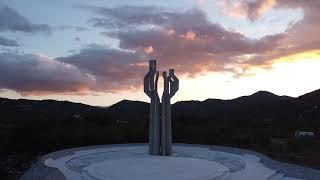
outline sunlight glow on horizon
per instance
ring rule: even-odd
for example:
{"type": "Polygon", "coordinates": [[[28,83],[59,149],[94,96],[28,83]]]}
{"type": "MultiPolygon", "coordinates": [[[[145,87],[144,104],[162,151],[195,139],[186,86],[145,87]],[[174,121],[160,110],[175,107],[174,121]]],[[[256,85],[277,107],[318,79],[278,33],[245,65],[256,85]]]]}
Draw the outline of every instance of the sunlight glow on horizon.
{"type": "Polygon", "coordinates": [[[273,60],[272,69],[254,68],[250,69],[249,74],[254,74],[246,77],[240,77],[239,79],[235,79],[231,73],[208,73],[205,75],[195,79],[185,78],[181,84],[181,91],[177,93],[177,98],[174,100],[204,100],[209,98],[222,99],[233,99],[242,96],[249,95],[261,90],[268,91],[280,95],[284,95],[296,97],[320,88],[319,84],[312,81],[315,77],[320,77],[320,73],[319,69],[320,65],[320,50],[305,52],[273,60]]]}
{"type": "MultiPolygon", "coordinates": [[[[180,89],[172,100],[172,104],[178,101],[196,100],[217,99],[232,99],[242,96],[249,95],[261,90],[268,91],[278,95],[286,95],[296,97],[320,88],[320,85],[311,80],[316,77],[320,77],[320,73],[319,69],[320,65],[320,50],[313,51],[305,52],[273,60],[272,69],[255,68],[251,68],[249,73],[254,75],[238,78],[234,78],[232,73],[222,72],[209,72],[205,74],[194,78],[186,77],[180,77],[180,89]]],[[[22,97],[18,94],[13,92],[8,93],[4,93],[4,96],[10,98],[45,99],[67,100],[74,102],[80,102],[86,104],[97,106],[109,106],[124,99],[149,102],[148,98],[143,92],[142,88],[138,91],[123,91],[116,93],[101,93],[85,95],[59,95],[29,96],[22,97]]],[[[162,80],[160,77],[159,82],[159,95],[161,98],[162,92],[162,80]]]]}
{"type": "MultiPolygon", "coordinates": [[[[1,33],[0,38],[0,97],[32,99],[38,100],[47,99],[64,100],[99,106],[108,106],[124,99],[149,102],[149,98],[143,93],[143,76],[148,67],[148,59],[157,59],[161,68],[174,68],[180,80],[180,89],[172,99],[172,103],[188,100],[204,100],[209,98],[222,99],[230,99],[252,94],[258,91],[268,91],[278,95],[286,95],[296,97],[320,88],[317,80],[320,76],[320,40],[318,34],[320,24],[318,20],[320,4],[312,1],[248,0],[235,1],[231,0],[198,0],[172,1],[153,1],[149,0],[139,1],[125,0],[121,1],[113,0],[106,1],[66,0],[49,1],[37,0],[22,1],[14,0],[4,0],[0,4],[1,33]]],[[[161,98],[163,87],[163,80],[159,77],[158,91],[161,98]]]]}

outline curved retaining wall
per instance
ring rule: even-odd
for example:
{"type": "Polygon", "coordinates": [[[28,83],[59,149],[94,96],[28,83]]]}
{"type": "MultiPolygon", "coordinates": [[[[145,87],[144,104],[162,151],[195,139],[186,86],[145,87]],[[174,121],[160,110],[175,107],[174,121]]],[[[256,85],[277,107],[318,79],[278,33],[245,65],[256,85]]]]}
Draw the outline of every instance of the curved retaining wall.
{"type": "Polygon", "coordinates": [[[239,154],[251,154],[260,158],[260,162],[266,166],[267,167],[278,171],[291,177],[304,179],[313,180],[319,180],[320,178],[320,170],[318,170],[301,166],[277,161],[270,158],[263,154],[257,152],[244,149],[227,147],[219,146],[210,146],[208,147],[212,150],[221,151],[239,154]]]}
{"type": "MultiPolygon", "coordinates": [[[[237,154],[250,154],[256,156],[260,158],[260,162],[267,167],[278,171],[291,177],[303,179],[314,180],[320,180],[320,170],[318,170],[301,166],[287,163],[280,162],[272,159],[262,154],[257,152],[244,149],[228,147],[220,146],[207,145],[191,144],[182,144],[178,143],[173,146],[188,146],[208,148],[214,151],[219,151],[237,154]]],[[[58,151],[45,155],[36,163],[31,166],[31,168],[20,177],[20,180],[63,180],[65,179],[63,175],[60,171],[55,168],[48,167],[44,165],[44,160],[49,158],[58,159],[58,158],[72,154],[76,151],[95,148],[100,148],[128,146],[134,146],[145,145],[147,144],[138,143],[136,144],[121,144],[103,145],[74,148],[58,151]]]]}

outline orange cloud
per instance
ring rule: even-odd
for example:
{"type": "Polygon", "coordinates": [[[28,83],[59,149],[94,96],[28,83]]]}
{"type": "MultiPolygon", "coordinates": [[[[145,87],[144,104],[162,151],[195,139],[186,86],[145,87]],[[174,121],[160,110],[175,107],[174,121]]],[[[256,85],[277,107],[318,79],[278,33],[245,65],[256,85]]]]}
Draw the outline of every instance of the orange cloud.
{"type": "Polygon", "coordinates": [[[269,10],[275,6],[277,5],[277,0],[265,0],[247,1],[243,0],[235,2],[231,2],[228,0],[224,0],[220,2],[220,6],[222,7],[222,12],[227,15],[233,17],[243,18],[247,18],[253,21],[257,19],[267,12],[269,10]]]}
{"type": "Polygon", "coordinates": [[[188,31],[188,32],[181,36],[182,37],[188,40],[195,40],[196,38],[196,33],[195,33],[192,31],[188,31]]]}
{"type": "Polygon", "coordinates": [[[144,48],[145,53],[150,54],[154,51],[152,46],[147,46],[149,47],[144,48]]]}
{"type": "Polygon", "coordinates": [[[247,18],[247,9],[242,2],[236,2],[232,4],[227,0],[223,0],[218,4],[220,4],[222,13],[229,16],[239,18],[247,18]]]}
{"type": "Polygon", "coordinates": [[[171,29],[167,30],[164,30],[164,33],[168,36],[170,36],[174,34],[175,32],[175,30],[171,29]]]}
{"type": "Polygon", "coordinates": [[[148,67],[149,65],[149,63],[147,62],[144,62],[140,63],[130,64],[130,66],[144,67],[148,67]]]}
{"type": "Polygon", "coordinates": [[[257,14],[254,16],[260,16],[266,12],[277,4],[277,1],[275,0],[265,0],[261,2],[258,7],[256,11],[257,14]]]}

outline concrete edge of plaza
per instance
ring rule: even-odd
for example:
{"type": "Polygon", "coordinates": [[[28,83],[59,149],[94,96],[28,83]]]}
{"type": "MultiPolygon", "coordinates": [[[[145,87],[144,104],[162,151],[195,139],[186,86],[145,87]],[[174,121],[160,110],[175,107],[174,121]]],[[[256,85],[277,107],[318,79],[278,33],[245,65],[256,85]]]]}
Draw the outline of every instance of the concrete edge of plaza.
{"type": "MultiPolygon", "coordinates": [[[[318,170],[293,164],[287,163],[282,162],[274,160],[263,154],[253,151],[239,148],[220,146],[208,145],[194,144],[190,144],[176,143],[172,146],[185,146],[196,147],[207,148],[214,151],[220,151],[224,152],[245,155],[243,154],[248,154],[253,155],[259,158],[261,163],[267,167],[275,170],[286,175],[294,178],[298,178],[311,180],[315,180],[320,179],[320,170],[318,170]]],[[[44,161],[49,158],[56,159],[73,154],[77,151],[99,148],[123,147],[130,146],[148,146],[148,143],[132,143],[130,144],[121,144],[99,145],[89,146],[66,149],[50,153],[45,155],[41,157],[39,161],[35,162],[20,178],[20,180],[46,180],[48,179],[65,180],[64,176],[57,168],[49,167],[44,164],[44,161]]]]}

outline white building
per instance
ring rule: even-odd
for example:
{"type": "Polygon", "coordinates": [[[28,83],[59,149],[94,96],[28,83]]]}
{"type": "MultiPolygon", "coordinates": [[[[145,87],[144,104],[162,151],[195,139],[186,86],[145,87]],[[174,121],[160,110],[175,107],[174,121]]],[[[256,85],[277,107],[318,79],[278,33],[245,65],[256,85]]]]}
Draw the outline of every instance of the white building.
{"type": "Polygon", "coordinates": [[[296,131],[295,134],[296,139],[311,138],[313,138],[315,136],[314,132],[300,131],[296,131]]]}

